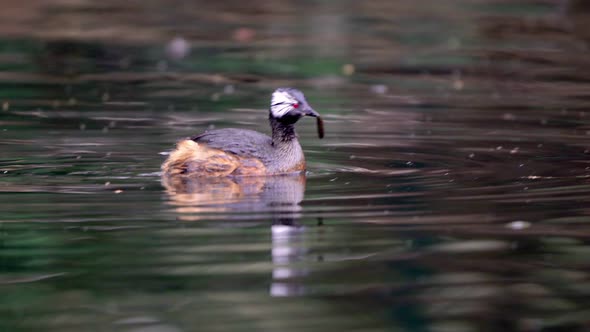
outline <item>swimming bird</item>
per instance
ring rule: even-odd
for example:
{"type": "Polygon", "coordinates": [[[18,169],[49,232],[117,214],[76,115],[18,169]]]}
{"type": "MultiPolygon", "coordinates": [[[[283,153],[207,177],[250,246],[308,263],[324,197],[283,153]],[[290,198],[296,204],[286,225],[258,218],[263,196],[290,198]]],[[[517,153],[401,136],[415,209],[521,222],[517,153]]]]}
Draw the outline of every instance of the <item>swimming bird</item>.
{"type": "Polygon", "coordinates": [[[323,122],[319,114],[309,105],[301,91],[293,88],[278,88],[272,94],[269,112],[269,119],[271,130],[271,137],[253,130],[230,128],[211,130],[178,142],[175,150],[171,152],[162,166],[164,176],[187,176],[210,177],[239,176],[272,175],[302,172],[306,169],[305,157],[298,140],[298,136],[295,131],[295,123],[304,116],[316,117],[319,138],[323,138],[323,122]]]}

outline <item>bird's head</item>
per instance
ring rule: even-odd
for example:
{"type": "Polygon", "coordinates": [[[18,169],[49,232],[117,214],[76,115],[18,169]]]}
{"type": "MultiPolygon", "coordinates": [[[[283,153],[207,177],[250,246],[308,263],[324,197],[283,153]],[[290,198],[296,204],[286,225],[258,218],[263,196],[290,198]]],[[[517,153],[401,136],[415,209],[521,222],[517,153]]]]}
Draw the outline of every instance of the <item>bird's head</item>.
{"type": "Polygon", "coordinates": [[[302,116],[309,116],[317,118],[318,132],[320,138],[323,138],[323,124],[319,113],[318,113],[310,106],[302,92],[293,88],[278,88],[273,92],[271,100],[270,111],[270,117],[275,119],[280,122],[286,124],[295,124],[302,116]]]}

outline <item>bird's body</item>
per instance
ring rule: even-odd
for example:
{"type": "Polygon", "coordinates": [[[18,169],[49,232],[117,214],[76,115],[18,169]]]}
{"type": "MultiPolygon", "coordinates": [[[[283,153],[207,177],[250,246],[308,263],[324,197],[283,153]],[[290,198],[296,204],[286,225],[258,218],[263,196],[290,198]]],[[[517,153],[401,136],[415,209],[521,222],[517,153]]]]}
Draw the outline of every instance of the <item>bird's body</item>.
{"type": "Polygon", "coordinates": [[[306,166],[303,152],[294,129],[295,122],[305,115],[313,116],[319,119],[319,115],[308,105],[302,93],[294,89],[286,88],[276,90],[273,95],[269,117],[272,133],[272,137],[251,130],[230,128],[207,131],[199,135],[180,141],[162,166],[165,176],[202,176],[207,177],[269,175],[283,174],[304,171],[306,166]]]}

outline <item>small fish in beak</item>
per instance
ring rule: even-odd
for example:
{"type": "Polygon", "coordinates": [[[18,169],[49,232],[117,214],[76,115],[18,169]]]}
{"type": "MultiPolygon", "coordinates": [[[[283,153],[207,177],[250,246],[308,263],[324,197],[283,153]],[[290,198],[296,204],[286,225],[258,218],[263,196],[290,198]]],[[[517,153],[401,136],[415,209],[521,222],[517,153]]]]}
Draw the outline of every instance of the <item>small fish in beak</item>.
{"type": "Polygon", "coordinates": [[[308,105],[304,111],[304,115],[314,117],[316,118],[316,124],[318,135],[318,136],[321,140],[324,136],[324,128],[323,121],[319,113],[318,113],[310,107],[308,105]]]}

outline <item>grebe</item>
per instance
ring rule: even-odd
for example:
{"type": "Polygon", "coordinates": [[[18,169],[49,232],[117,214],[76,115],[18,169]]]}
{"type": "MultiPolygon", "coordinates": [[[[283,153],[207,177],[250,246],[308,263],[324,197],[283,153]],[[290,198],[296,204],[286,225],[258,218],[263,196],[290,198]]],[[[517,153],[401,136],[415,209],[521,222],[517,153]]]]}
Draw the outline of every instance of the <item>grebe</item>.
{"type": "Polygon", "coordinates": [[[178,142],[175,150],[171,152],[168,158],[162,165],[162,169],[165,176],[188,176],[211,177],[263,175],[274,175],[305,171],[306,165],[304,155],[294,128],[295,123],[303,116],[310,116],[316,118],[319,139],[324,137],[322,118],[307,102],[302,92],[293,88],[279,88],[273,92],[269,112],[269,120],[272,132],[271,137],[251,130],[230,128],[211,130],[178,142]]]}

